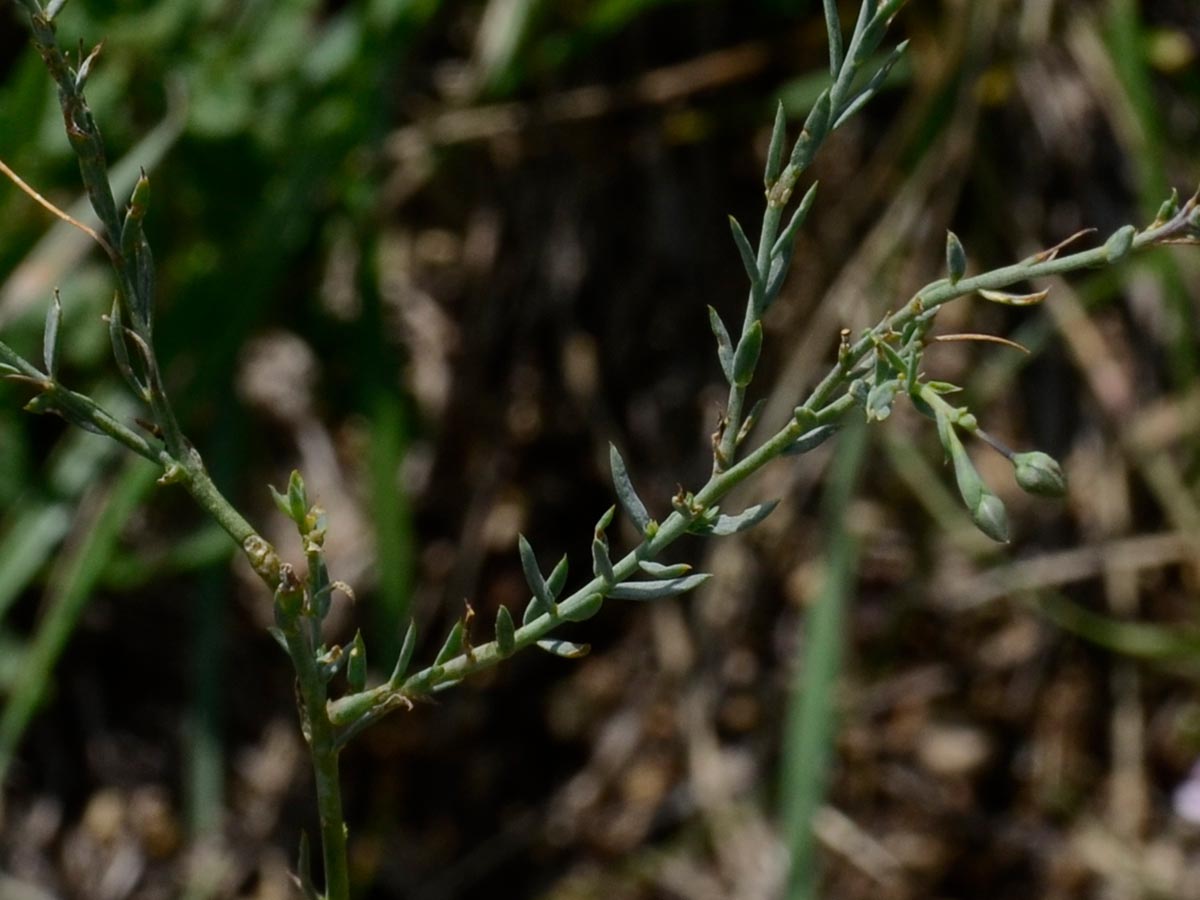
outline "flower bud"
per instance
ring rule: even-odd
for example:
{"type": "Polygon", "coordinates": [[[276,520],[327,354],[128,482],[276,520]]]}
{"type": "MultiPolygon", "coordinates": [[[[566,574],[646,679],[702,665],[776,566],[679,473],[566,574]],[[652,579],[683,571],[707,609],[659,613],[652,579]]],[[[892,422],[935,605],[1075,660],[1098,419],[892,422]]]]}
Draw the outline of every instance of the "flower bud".
{"type": "Polygon", "coordinates": [[[1026,492],[1037,495],[1053,497],[1062,497],[1066,492],[1066,480],[1059,463],[1048,454],[1038,451],[1015,454],[1012,459],[1017,483],[1026,492]]]}
{"type": "Polygon", "coordinates": [[[994,494],[984,487],[977,502],[971,510],[972,519],[977,527],[986,535],[996,541],[1002,543],[1008,543],[1008,524],[1006,511],[1002,501],[994,494]]]}

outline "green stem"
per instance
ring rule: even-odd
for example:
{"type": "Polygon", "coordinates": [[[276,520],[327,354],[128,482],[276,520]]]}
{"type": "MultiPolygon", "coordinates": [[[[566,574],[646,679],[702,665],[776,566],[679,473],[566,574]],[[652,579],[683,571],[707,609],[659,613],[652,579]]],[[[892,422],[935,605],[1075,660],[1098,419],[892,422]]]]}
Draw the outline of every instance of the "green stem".
{"type": "MultiPolygon", "coordinates": [[[[337,734],[328,712],[326,684],[319,671],[305,624],[307,616],[297,616],[281,627],[297,678],[298,704],[303,732],[308,744],[314,776],[325,873],[325,900],[349,900],[349,880],[347,854],[347,834],[343,814],[339,774],[339,744],[337,734]]],[[[287,568],[280,579],[280,590],[293,589],[299,592],[304,591],[287,568]]],[[[309,873],[301,872],[300,876],[305,879],[309,873]]]]}
{"type": "MultiPolygon", "coordinates": [[[[997,290],[1024,281],[1114,262],[1107,247],[1102,246],[1073,254],[1047,259],[1039,255],[1023,262],[950,283],[946,278],[932,283],[917,293],[901,312],[888,317],[857,340],[845,356],[813,390],[808,400],[797,410],[797,416],[754,451],[724,471],[716,471],[694,498],[698,510],[712,507],[739,484],[792,446],[806,430],[837,422],[855,403],[848,393],[833,401],[832,397],[879,339],[921,316],[930,316],[942,304],[980,290],[997,290]],[[803,428],[796,419],[805,420],[803,428]]],[[[439,665],[430,666],[408,677],[400,684],[389,683],[333,701],[329,711],[342,743],[383,715],[415,698],[460,680],[504,659],[496,642],[489,642],[439,665]]],[[[590,602],[595,595],[607,596],[613,586],[638,574],[640,562],[656,556],[686,533],[696,516],[675,512],[614,566],[614,579],[611,584],[596,576],[560,603],[557,615],[545,614],[515,631],[515,650],[536,643],[590,602]]],[[[1168,241],[1193,237],[1195,211],[1200,205],[1200,195],[1192,198],[1171,220],[1153,225],[1133,238],[1131,249],[1140,249],[1168,241]]]]}
{"type": "MultiPolygon", "coordinates": [[[[943,279],[929,283],[915,294],[900,312],[886,317],[878,324],[864,333],[851,347],[842,364],[833,368],[814,389],[804,405],[813,408],[823,405],[845,381],[849,373],[875,346],[875,341],[893,331],[898,331],[918,317],[929,317],[941,306],[953,300],[984,290],[999,290],[1021,282],[1070,272],[1085,268],[1102,266],[1116,261],[1110,257],[1108,248],[1103,245],[1076,253],[1044,259],[1040,254],[1021,262],[953,282],[943,279]]],[[[1171,220],[1152,226],[1134,237],[1130,250],[1136,250],[1187,236],[1193,226],[1190,221],[1200,204],[1197,193],[1171,220]]]]}
{"type": "MultiPolygon", "coordinates": [[[[867,24],[865,4],[859,17],[849,46],[843,57],[839,28],[835,30],[836,11],[831,18],[830,4],[826,3],[826,16],[830,31],[833,80],[829,90],[829,126],[814,140],[798,141],[788,164],[777,180],[787,186],[782,192],[778,183],[767,187],[768,200],[762,223],[756,261],[760,281],[765,286],[768,281],[773,260],[771,255],[787,203],[800,176],[809,166],[846,107],[849,92],[863,64],[859,48],[867,24]]],[[[735,458],[748,386],[731,384],[727,402],[722,432],[714,462],[714,471],[727,467],[735,458]]],[[[756,304],[752,291],[747,305],[741,334],[743,338],[765,311],[756,304]]]]}
{"type": "MultiPolygon", "coordinates": [[[[428,667],[410,676],[400,685],[386,684],[332,701],[328,714],[340,730],[338,741],[343,744],[374,721],[406,702],[407,698],[421,696],[496,664],[506,658],[494,641],[479,646],[442,664],[428,667]]],[[[559,603],[557,615],[544,614],[518,629],[515,634],[515,651],[530,646],[543,638],[591,601],[595,595],[607,596],[614,586],[633,577],[640,571],[639,563],[657,556],[686,533],[696,517],[675,511],[635,548],[613,565],[614,579],[610,584],[597,576],[559,603]]],[[[807,418],[807,427],[803,427],[794,419],[752,452],[726,471],[714,474],[695,496],[697,510],[710,508],[737,486],[793,445],[806,430],[837,422],[854,404],[848,395],[807,418]]]]}

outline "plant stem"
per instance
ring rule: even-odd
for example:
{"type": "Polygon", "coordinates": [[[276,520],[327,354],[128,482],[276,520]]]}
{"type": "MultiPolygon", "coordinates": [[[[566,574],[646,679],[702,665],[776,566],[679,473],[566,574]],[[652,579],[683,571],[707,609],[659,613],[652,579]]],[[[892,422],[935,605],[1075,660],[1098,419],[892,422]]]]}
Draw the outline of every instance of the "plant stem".
{"type": "MultiPolygon", "coordinates": [[[[947,279],[939,279],[920,289],[897,314],[887,316],[878,324],[864,333],[850,348],[844,364],[834,367],[814,389],[803,405],[814,408],[824,404],[845,381],[848,374],[875,345],[876,340],[922,316],[930,316],[941,306],[953,300],[984,290],[999,290],[1021,282],[1112,263],[1107,246],[1102,245],[1076,253],[1044,259],[1039,254],[1021,262],[962,279],[952,283],[947,279]]],[[[1190,233],[1190,219],[1200,204],[1200,191],[1168,221],[1153,225],[1135,236],[1130,249],[1135,250],[1175,240],[1190,233]]]]}
{"type": "MultiPolygon", "coordinates": [[[[806,431],[836,422],[856,403],[848,392],[834,400],[835,392],[846,384],[856,367],[881,338],[921,316],[930,316],[943,304],[980,290],[998,290],[1024,281],[1114,262],[1104,245],[1077,253],[1050,258],[1037,255],[1025,261],[957,281],[938,280],[921,289],[900,312],[887,317],[853,343],[843,361],[833,367],[796,412],[807,411],[804,428],[794,418],[752,452],[724,471],[716,471],[694,497],[698,511],[712,507],[743,481],[790,448],[806,431]]],[[[385,714],[415,698],[450,685],[505,658],[495,641],[480,645],[440,665],[429,666],[397,684],[389,683],[331,702],[330,714],[341,744],[385,714]]],[[[613,565],[614,579],[611,584],[596,576],[560,603],[557,615],[544,614],[515,631],[516,651],[542,639],[598,594],[606,597],[614,585],[637,575],[641,561],[652,559],[685,534],[696,517],[674,511],[633,550],[613,565]]],[[[1167,222],[1156,223],[1133,238],[1132,250],[1190,237],[1195,226],[1191,221],[1200,203],[1200,193],[1167,222]]]]}
{"type": "MultiPolygon", "coordinates": [[[[305,616],[297,616],[280,627],[297,676],[298,705],[303,733],[308,744],[314,775],[325,872],[325,900],[349,900],[349,882],[347,856],[347,837],[343,814],[339,775],[339,759],[340,745],[327,708],[327,686],[317,666],[305,616]]],[[[280,577],[280,591],[302,592],[303,588],[295,580],[288,566],[280,577]]],[[[308,878],[308,873],[300,872],[301,878],[308,878]]]]}

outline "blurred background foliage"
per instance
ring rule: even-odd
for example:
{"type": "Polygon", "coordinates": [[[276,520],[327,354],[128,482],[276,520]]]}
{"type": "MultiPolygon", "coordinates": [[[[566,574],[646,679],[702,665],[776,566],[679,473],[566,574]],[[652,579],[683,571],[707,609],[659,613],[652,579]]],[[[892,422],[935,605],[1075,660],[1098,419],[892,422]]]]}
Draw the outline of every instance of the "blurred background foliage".
{"type": "MultiPolygon", "coordinates": [[[[1180,247],[1051,287],[1050,301],[1032,313],[959,302],[942,314],[940,330],[1003,333],[1035,351],[942,344],[926,357],[934,377],[960,381],[990,432],[1061,456],[1073,485],[1066,504],[1034,502],[1014,489],[1000,457],[977,460],[1014,515],[1015,543],[999,549],[976,534],[953,494],[931,427],[903,414],[795,466],[777,465],[745,493],[788,500],[748,541],[684,547],[685,558],[718,574],[697,596],[644,609],[613,608],[580,629],[595,649],[582,663],[523,657],[367,734],[345,757],[354,874],[363,897],[718,898],[1186,897],[1200,895],[1200,819],[1189,774],[1200,753],[1198,255],[1180,247]]],[[[362,621],[376,664],[385,668],[409,614],[434,641],[468,601],[484,619],[524,600],[515,533],[584,567],[588,532],[608,500],[606,441],[619,440],[647,499],[702,481],[722,395],[704,304],[735,317],[745,291],[724,215],[757,222],[768,123],[778,97],[797,126],[826,77],[821,5],[803,0],[244,0],[72,0],[59,22],[64,43],[106,41],[89,93],[123,191],[144,165],[155,189],[147,228],[161,269],[160,347],[181,415],[219,482],[283,548],[289,539],[264,489],[298,466],[331,515],[330,564],[359,594],[330,637],[345,641],[362,621]]],[[[0,384],[0,894],[6,897],[288,897],[291,850],[313,814],[286,664],[264,632],[270,605],[217,529],[104,441],[22,413],[22,389],[0,384]]],[[[889,91],[834,137],[814,169],[822,191],[797,253],[797,271],[767,323],[768,419],[779,420],[834,353],[838,328],[864,326],[940,272],[945,228],[961,235],[976,269],[1020,259],[1083,228],[1148,222],[1172,185],[1189,192],[1200,180],[1200,13],[1190,0],[941,0],[906,9],[897,28],[913,44],[889,91]]],[[[0,325],[8,342],[33,353],[51,290],[61,288],[65,311],[64,382],[122,405],[99,318],[112,300],[107,267],[85,240],[0,183],[0,325]]],[[[9,3],[0,14],[0,157],[64,209],[79,203],[79,187],[50,84],[9,3]]]]}

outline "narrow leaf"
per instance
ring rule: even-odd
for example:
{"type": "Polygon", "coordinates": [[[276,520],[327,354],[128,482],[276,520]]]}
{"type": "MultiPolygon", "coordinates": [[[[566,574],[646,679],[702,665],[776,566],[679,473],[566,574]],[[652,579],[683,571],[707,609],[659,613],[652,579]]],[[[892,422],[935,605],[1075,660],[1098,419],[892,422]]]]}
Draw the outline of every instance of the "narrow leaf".
{"type": "Polygon", "coordinates": [[[495,627],[497,646],[501,655],[507,657],[515,651],[515,630],[513,620],[506,606],[500,606],[497,613],[495,627]]]}
{"type": "Polygon", "coordinates": [[[805,168],[810,161],[816,149],[824,139],[829,130],[831,114],[831,97],[828,89],[821,93],[807,117],[803,129],[794,146],[789,163],[799,169],[805,168]]]}
{"type": "Polygon", "coordinates": [[[144,401],[149,403],[150,397],[149,389],[136,374],[133,368],[126,341],[126,329],[123,323],[118,296],[114,296],[114,300],[108,319],[108,325],[111,348],[119,370],[130,389],[144,401]]]}
{"type": "Polygon", "coordinates": [[[537,610],[538,615],[550,611],[553,607],[553,598],[538,566],[532,547],[523,535],[519,535],[519,553],[525,577],[533,596],[533,604],[537,610]]]}
{"type": "Polygon", "coordinates": [[[947,230],[946,249],[946,262],[949,279],[951,284],[956,284],[965,274],[967,261],[964,247],[955,233],[947,230]]]}
{"type": "Polygon", "coordinates": [[[415,650],[416,634],[415,622],[411,619],[402,642],[402,646],[389,682],[393,686],[399,685],[409,666],[415,650]]]}
{"type": "Polygon", "coordinates": [[[565,553],[559,562],[552,571],[546,582],[547,587],[552,598],[556,599],[561,593],[566,583],[568,575],[568,559],[565,553]]]}
{"type": "Polygon", "coordinates": [[[604,533],[611,524],[614,518],[616,507],[611,505],[597,522],[594,531],[596,538],[603,539],[604,533]]]}
{"type": "Polygon", "coordinates": [[[604,599],[603,595],[599,593],[594,593],[587,596],[578,607],[574,609],[569,613],[564,613],[564,617],[569,621],[576,622],[584,621],[591,618],[597,614],[602,607],[604,599]]]}
{"type": "Polygon", "coordinates": [[[767,404],[767,398],[760,398],[752,407],[749,413],[745,416],[735,441],[735,445],[740,446],[753,430],[767,404]]]}
{"type": "Polygon", "coordinates": [[[786,227],[772,247],[770,255],[773,259],[779,256],[785,247],[791,247],[798,231],[805,221],[815,201],[818,186],[819,182],[814,182],[808,189],[786,227]]]}
{"type": "Polygon", "coordinates": [[[733,347],[731,338],[723,322],[714,307],[708,306],[710,326],[717,341],[718,349],[718,356],[721,367],[727,381],[732,384],[733,380],[733,347]]]}
{"type": "Polygon", "coordinates": [[[772,259],[764,296],[763,311],[770,307],[776,299],[789,272],[791,263],[794,253],[794,244],[790,243],[780,248],[778,254],[772,259]]]}
{"type": "Polygon", "coordinates": [[[313,883],[311,872],[311,851],[307,832],[302,830],[300,838],[297,862],[297,871],[295,880],[305,900],[320,900],[320,896],[313,883]]]}
{"type": "Polygon", "coordinates": [[[985,299],[1000,304],[1010,306],[1021,306],[1036,305],[1048,296],[1049,288],[1030,294],[1015,294],[999,291],[981,289],[977,292],[985,299]]]}
{"type": "Polygon", "coordinates": [[[764,184],[769,190],[774,184],[778,178],[782,168],[783,152],[786,139],[787,120],[783,104],[779,101],[776,112],[764,175],[764,184]]]}
{"type": "Polygon", "coordinates": [[[458,619],[455,623],[441,649],[435,659],[434,666],[443,665],[458,655],[463,648],[464,626],[462,621],[458,619]]]}
{"type": "Polygon", "coordinates": [[[634,521],[640,531],[644,532],[650,523],[651,519],[644,505],[634,489],[624,462],[615,445],[610,444],[610,463],[613,481],[618,500],[626,512],[634,521]]]}
{"type": "Polygon", "coordinates": [[[538,640],[537,646],[544,651],[563,658],[574,659],[586,656],[590,651],[590,645],[584,644],[577,644],[559,639],[538,640]]]}
{"type": "Polygon", "coordinates": [[[733,237],[738,250],[747,276],[751,284],[756,307],[761,306],[761,299],[763,295],[763,284],[752,245],[738,222],[734,217],[730,216],[729,221],[733,237]]]}
{"type": "Polygon", "coordinates": [[[597,538],[592,542],[593,570],[594,575],[601,578],[607,584],[612,584],[615,578],[607,544],[604,540],[597,538]]]}
{"type": "Polygon", "coordinates": [[[888,364],[896,374],[908,372],[911,368],[909,362],[904,359],[897,350],[884,340],[877,340],[875,344],[876,349],[886,360],[888,364]]]}
{"type": "Polygon", "coordinates": [[[302,477],[298,470],[292,470],[289,480],[287,496],[290,509],[290,516],[298,525],[302,525],[307,517],[309,506],[305,485],[302,477]]]}
{"type": "Polygon", "coordinates": [[[688,574],[694,568],[687,563],[682,564],[666,565],[651,561],[645,560],[639,562],[639,568],[649,576],[656,579],[669,578],[677,578],[688,574]]]}
{"type": "Polygon", "coordinates": [[[834,124],[835,129],[839,127],[876,96],[894,67],[905,54],[909,44],[906,39],[895,48],[866,85],[845,108],[834,124]]]}
{"type": "Polygon", "coordinates": [[[770,501],[747,508],[740,514],[733,516],[721,515],[713,526],[712,534],[718,536],[732,535],[748,530],[766,518],[776,507],[779,501],[770,501]]]}
{"type": "Polygon", "coordinates": [[[291,507],[287,496],[276,490],[272,485],[268,484],[267,487],[275,504],[284,516],[291,518],[291,507]]]}
{"type": "Polygon", "coordinates": [[[43,339],[43,358],[47,375],[53,380],[57,378],[58,345],[58,338],[62,315],[62,310],[59,292],[55,290],[52,302],[48,308],[45,323],[43,339]]]}
{"type": "Polygon", "coordinates": [[[628,582],[614,586],[609,595],[615,599],[638,601],[648,601],[676,596],[696,588],[712,576],[706,573],[698,573],[680,578],[649,582],[628,582]]]}
{"type": "Polygon", "coordinates": [[[152,306],[155,289],[155,278],[153,257],[142,225],[149,199],[149,183],[143,171],[133,191],[123,225],[121,236],[121,255],[134,276],[126,279],[127,291],[133,293],[125,299],[136,331],[145,336],[151,332],[152,306]]]}
{"type": "Polygon", "coordinates": [[[809,452],[822,444],[838,432],[838,425],[821,425],[803,434],[783,451],[784,455],[798,455],[809,452]]]}
{"type": "Polygon", "coordinates": [[[763,338],[762,325],[760,320],[756,320],[743,335],[735,352],[733,367],[733,383],[739,387],[747,387],[751,381],[760,355],[763,338]]]}
{"type": "Polygon", "coordinates": [[[360,630],[358,630],[350,647],[346,664],[347,683],[352,691],[356,693],[364,690],[366,684],[367,670],[366,647],[360,630]]]}
{"type": "Polygon", "coordinates": [[[84,88],[92,68],[102,49],[103,44],[97,44],[80,65],[75,75],[75,84],[76,90],[81,92],[84,88]]]}
{"type": "Polygon", "coordinates": [[[843,37],[837,0],[824,0],[823,4],[826,23],[829,49],[831,78],[837,79],[843,63],[843,37]]]}

